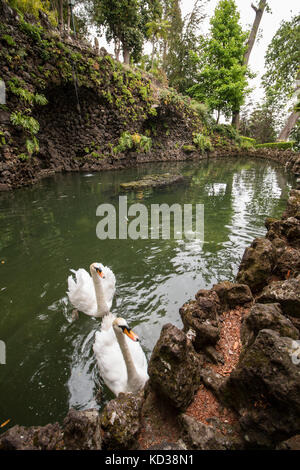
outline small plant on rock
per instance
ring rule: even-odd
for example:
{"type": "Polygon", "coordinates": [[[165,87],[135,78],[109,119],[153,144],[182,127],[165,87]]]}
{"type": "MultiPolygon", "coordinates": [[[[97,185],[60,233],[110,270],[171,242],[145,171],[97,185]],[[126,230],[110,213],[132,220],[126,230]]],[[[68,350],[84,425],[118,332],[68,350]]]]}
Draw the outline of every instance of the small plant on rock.
{"type": "Polygon", "coordinates": [[[203,133],[197,133],[199,134],[194,134],[193,142],[200,151],[211,151],[213,148],[211,141],[209,137],[202,134],[203,133]]]}

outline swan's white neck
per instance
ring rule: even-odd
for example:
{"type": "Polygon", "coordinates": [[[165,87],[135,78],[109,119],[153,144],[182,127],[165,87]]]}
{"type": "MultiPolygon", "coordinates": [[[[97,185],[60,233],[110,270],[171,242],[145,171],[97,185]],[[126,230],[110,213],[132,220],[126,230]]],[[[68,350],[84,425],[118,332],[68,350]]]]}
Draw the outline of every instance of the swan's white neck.
{"type": "Polygon", "coordinates": [[[128,381],[127,385],[128,391],[133,391],[131,392],[137,391],[141,388],[142,382],[141,384],[141,379],[137,372],[133,359],[128,347],[124,333],[120,330],[118,326],[114,326],[114,330],[121,350],[123,355],[126,366],[127,372],[128,381]]]}
{"type": "Polygon", "coordinates": [[[99,276],[96,272],[91,271],[91,273],[94,285],[96,297],[97,307],[97,316],[102,317],[108,314],[109,312],[106,301],[105,300],[104,293],[103,284],[99,276]]]}

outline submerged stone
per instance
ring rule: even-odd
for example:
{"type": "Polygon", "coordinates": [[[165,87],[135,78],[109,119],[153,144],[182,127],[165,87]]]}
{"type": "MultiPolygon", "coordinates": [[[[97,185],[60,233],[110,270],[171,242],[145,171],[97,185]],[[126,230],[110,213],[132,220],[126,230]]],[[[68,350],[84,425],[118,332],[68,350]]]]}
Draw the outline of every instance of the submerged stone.
{"type": "Polygon", "coordinates": [[[120,184],[120,187],[124,190],[141,190],[156,187],[162,187],[177,183],[181,183],[184,181],[184,177],[182,175],[176,174],[164,173],[166,174],[159,174],[147,175],[139,180],[123,183],[120,184]]]}

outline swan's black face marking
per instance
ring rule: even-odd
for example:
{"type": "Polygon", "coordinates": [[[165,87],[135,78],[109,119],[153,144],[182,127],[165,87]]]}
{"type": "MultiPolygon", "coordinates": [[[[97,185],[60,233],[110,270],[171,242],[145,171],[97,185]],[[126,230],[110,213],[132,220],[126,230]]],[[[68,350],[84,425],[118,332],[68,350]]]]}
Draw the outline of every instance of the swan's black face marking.
{"type": "Polygon", "coordinates": [[[132,331],[132,329],[124,325],[118,325],[122,330],[124,334],[125,334],[132,340],[136,342],[140,341],[139,340],[138,336],[132,331]]]}
{"type": "Polygon", "coordinates": [[[105,278],[105,277],[101,268],[96,267],[95,269],[98,274],[101,278],[105,278]]]}

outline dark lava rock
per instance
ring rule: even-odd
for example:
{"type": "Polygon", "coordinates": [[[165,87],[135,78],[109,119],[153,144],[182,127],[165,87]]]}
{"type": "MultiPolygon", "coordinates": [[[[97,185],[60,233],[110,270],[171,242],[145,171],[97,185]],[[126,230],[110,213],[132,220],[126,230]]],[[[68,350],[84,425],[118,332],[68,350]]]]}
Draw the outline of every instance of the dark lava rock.
{"type": "Polygon", "coordinates": [[[160,443],[155,445],[149,446],[147,450],[149,451],[152,450],[163,450],[167,451],[172,450],[187,450],[187,448],[182,441],[172,442],[163,441],[160,443]]]}
{"type": "Polygon", "coordinates": [[[216,397],[220,400],[220,390],[226,379],[223,376],[216,372],[212,369],[207,368],[203,368],[200,372],[201,379],[205,386],[213,392],[216,397]]]}
{"type": "Polygon", "coordinates": [[[216,292],[220,300],[222,311],[228,310],[235,307],[239,305],[246,305],[250,304],[254,300],[250,289],[248,285],[244,284],[239,284],[228,281],[224,281],[220,283],[213,286],[212,290],[216,292]]]}
{"type": "MultiPolygon", "coordinates": [[[[274,274],[281,277],[281,278],[285,279],[289,276],[291,277],[295,277],[300,274],[300,249],[292,247],[288,245],[286,245],[277,251],[278,254],[276,266],[274,270],[274,274]]],[[[300,241],[300,236],[299,239],[300,241]]]]}
{"type": "Polygon", "coordinates": [[[183,435],[183,439],[189,450],[240,450],[244,448],[244,443],[237,430],[228,424],[222,423],[216,418],[210,420],[210,424],[205,424],[183,413],[179,418],[182,427],[183,435]]]}
{"type": "Polygon", "coordinates": [[[184,410],[189,405],[200,385],[199,370],[200,362],[195,352],[191,342],[183,331],[171,324],[167,324],[163,326],[160,337],[154,348],[149,362],[148,371],[150,379],[150,384],[158,393],[167,397],[175,408],[184,410]]]}
{"type": "Polygon", "coordinates": [[[101,436],[100,417],[98,411],[95,409],[91,409],[79,411],[74,409],[70,409],[63,423],[65,448],[69,450],[101,450],[101,436]]]}
{"type": "Polygon", "coordinates": [[[257,302],[262,303],[279,303],[281,307],[284,314],[291,316],[300,317],[300,275],[295,279],[290,279],[283,281],[277,281],[273,282],[264,288],[261,294],[257,298],[257,302]]]}
{"type": "Polygon", "coordinates": [[[197,352],[202,352],[206,346],[216,344],[219,338],[219,330],[214,309],[207,310],[203,310],[197,301],[190,301],[182,306],[179,311],[184,326],[184,330],[187,334],[192,333],[191,338],[194,347],[197,352]]]}
{"type": "Polygon", "coordinates": [[[64,447],[62,431],[58,423],[51,424],[41,427],[26,427],[17,425],[11,428],[2,435],[0,439],[0,450],[62,450],[64,447]]]}
{"type": "Polygon", "coordinates": [[[283,215],[283,218],[294,217],[298,219],[300,219],[300,190],[296,190],[294,189],[290,191],[290,196],[287,203],[287,207],[283,215]]]}
{"type": "Polygon", "coordinates": [[[249,313],[244,316],[242,320],[241,331],[241,338],[244,349],[248,347],[254,342],[256,337],[260,330],[265,329],[271,329],[278,332],[282,336],[289,337],[296,340],[299,336],[299,333],[297,329],[288,318],[283,315],[279,304],[276,303],[272,304],[265,304],[255,303],[249,312],[249,313]]]}
{"type": "Polygon", "coordinates": [[[273,271],[276,261],[276,251],[270,240],[263,238],[256,238],[252,243],[250,247],[246,248],[240,264],[239,271],[236,278],[239,283],[246,284],[249,286],[252,292],[256,292],[263,288],[267,283],[273,271]]]}
{"type": "Polygon", "coordinates": [[[300,368],[292,359],[295,341],[290,338],[281,337],[276,331],[265,329],[260,330],[254,342],[240,358],[238,365],[221,387],[220,392],[224,402],[240,413],[239,421],[248,445],[255,448],[275,448],[278,443],[300,432],[300,368]]]}
{"type": "Polygon", "coordinates": [[[300,220],[294,217],[290,217],[282,220],[276,219],[267,219],[265,224],[268,230],[267,237],[268,239],[272,240],[277,237],[285,239],[291,243],[295,242],[298,243],[300,236],[300,220]]]}
{"type": "Polygon", "coordinates": [[[296,435],[285,441],[284,441],[277,446],[276,449],[277,450],[300,450],[300,435],[296,435]]]}
{"type": "Polygon", "coordinates": [[[210,318],[211,319],[216,320],[222,312],[221,306],[220,304],[220,300],[218,296],[214,290],[209,290],[201,289],[196,293],[195,297],[199,306],[206,318],[210,318]]]}
{"type": "Polygon", "coordinates": [[[137,438],[140,428],[140,420],[141,410],[144,399],[144,391],[141,391],[135,394],[128,394],[120,393],[118,397],[108,402],[101,414],[101,425],[103,436],[103,447],[108,450],[120,450],[133,449],[137,447],[137,438]]]}

